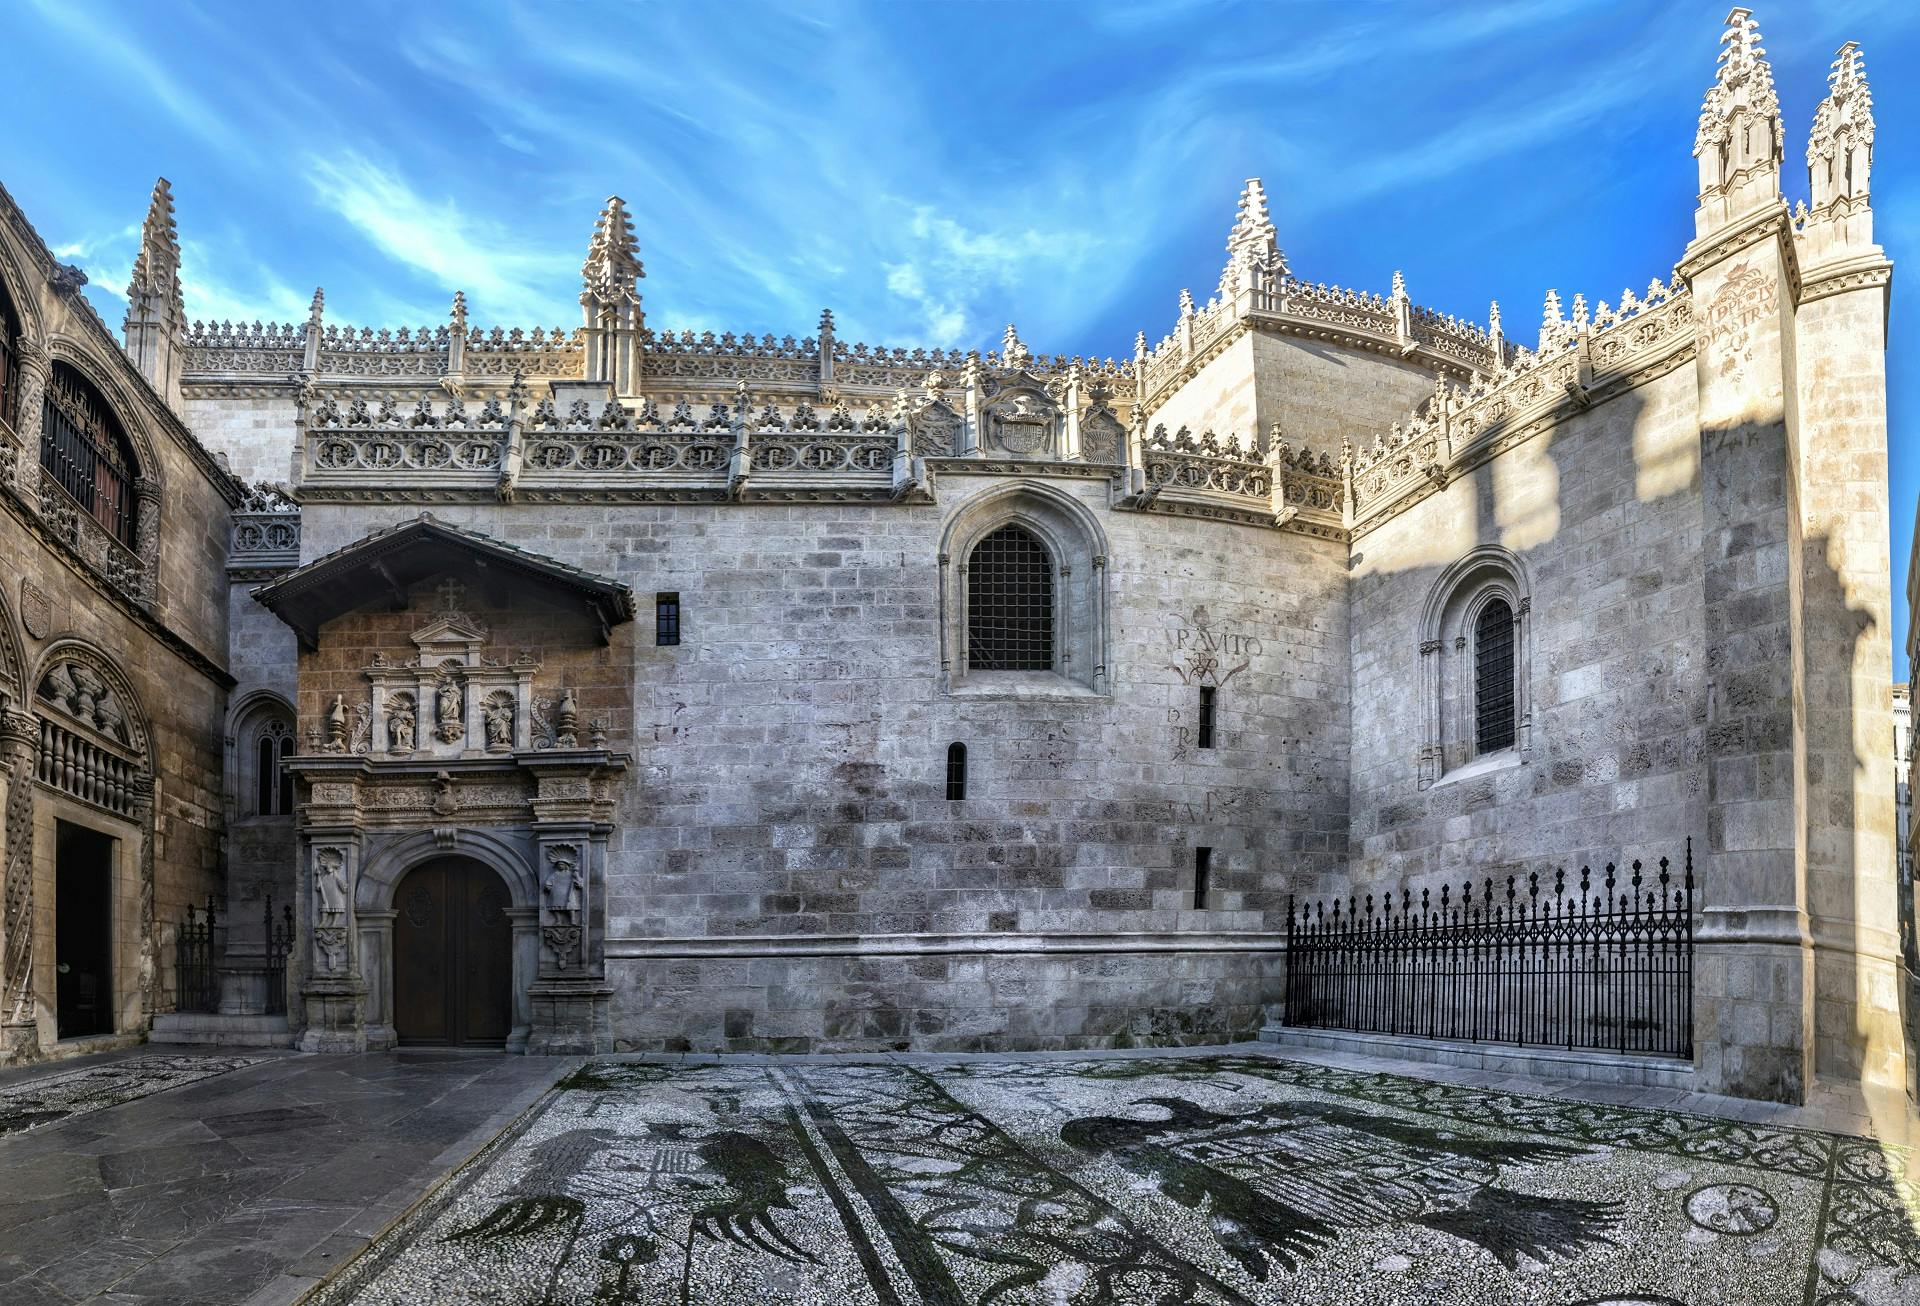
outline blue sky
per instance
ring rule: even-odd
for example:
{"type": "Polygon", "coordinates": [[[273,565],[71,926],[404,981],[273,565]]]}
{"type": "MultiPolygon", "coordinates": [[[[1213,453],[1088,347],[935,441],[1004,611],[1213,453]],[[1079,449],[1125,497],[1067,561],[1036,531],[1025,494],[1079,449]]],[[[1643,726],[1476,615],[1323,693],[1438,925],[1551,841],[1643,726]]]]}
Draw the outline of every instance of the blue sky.
{"type": "MultiPolygon", "coordinates": [[[[651,325],[806,335],[829,305],[844,337],[880,345],[987,346],[1011,318],[1036,350],[1117,356],[1169,329],[1182,285],[1204,298],[1216,281],[1241,179],[1264,177],[1283,246],[1297,276],[1384,292],[1398,267],[1417,302],[1480,320],[1497,297],[1511,333],[1527,339],[1546,288],[1611,300],[1669,270],[1692,232],[1694,127],[1727,3],[1516,3],[757,5],[350,3],[303,6],[29,0],[9,8],[0,68],[10,110],[0,174],[49,242],[89,272],[94,303],[116,325],[147,194],[158,173],[174,181],[193,317],[301,320],[314,286],[325,285],[330,321],[389,326],[441,323],[453,290],[465,290],[476,324],[575,325],[579,265],[600,201],[619,192],[636,214],[651,325]]],[[[1756,6],[1787,121],[1787,195],[1805,195],[1804,137],[1836,46],[1862,42],[1880,124],[1872,183],[1878,237],[1897,262],[1920,250],[1920,7],[1907,3],[1761,3],[1756,6]]],[[[1920,329],[1915,263],[1896,274],[1890,343],[1895,591],[1902,596],[1920,473],[1914,450],[1920,368],[1900,367],[1920,329]]],[[[1896,649],[1905,644],[1905,599],[1897,597],[1896,649]]]]}

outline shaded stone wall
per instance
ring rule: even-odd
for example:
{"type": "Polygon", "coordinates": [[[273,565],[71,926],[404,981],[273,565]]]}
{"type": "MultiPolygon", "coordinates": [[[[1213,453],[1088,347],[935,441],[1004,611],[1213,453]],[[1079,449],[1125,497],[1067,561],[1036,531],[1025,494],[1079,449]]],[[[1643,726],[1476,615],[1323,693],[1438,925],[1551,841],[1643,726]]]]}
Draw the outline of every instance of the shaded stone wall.
{"type": "MultiPolygon", "coordinates": [[[[1112,634],[1111,695],[1025,684],[1001,696],[941,689],[937,547],[947,517],[1002,477],[947,477],[937,506],[440,507],[435,515],[628,582],[640,596],[632,734],[635,769],[614,838],[608,945],[616,1037],[626,1046],[1010,1046],[1213,1038],[1253,1031],[1275,958],[1228,950],[1282,930],[1288,885],[1334,883],[1345,856],[1347,701],[1342,546],[1245,526],[1109,511],[1104,482],[1061,482],[1093,511],[1104,531],[1112,634]],[[892,960],[791,955],[900,946],[897,935],[929,936],[953,955],[892,960]],[[684,643],[652,645],[652,595],[680,594],[684,643]],[[1197,748],[1198,678],[1218,681],[1218,746],[1197,748]],[[944,798],[947,747],[968,745],[969,797],[944,798]],[[1193,908],[1194,848],[1213,849],[1207,907],[1193,908]],[[1098,947],[1115,955],[1018,956],[1017,949],[1098,947]],[[1172,949],[1154,937],[1189,931],[1172,949]]],[[[359,507],[308,506],[304,549],[314,557],[385,523],[359,507]]],[[[352,680],[364,656],[321,652],[301,700],[302,726],[322,704],[326,676],[352,680]]]]}
{"type": "Polygon", "coordinates": [[[1691,368],[1684,360],[1673,372],[1539,434],[1353,541],[1353,883],[1360,890],[1415,888],[1511,874],[1680,854],[1686,838],[1703,830],[1701,751],[1709,669],[1702,625],[1698,437],[1691,368]],[[1507,767],[1456,766],[1424,791],[1418,784],[1419,721],[1424,710],[1421,617],[1445,568],[1480,545],[1500,545],[1518,557],[1531,584],[1531,757],[1507,767]]]}

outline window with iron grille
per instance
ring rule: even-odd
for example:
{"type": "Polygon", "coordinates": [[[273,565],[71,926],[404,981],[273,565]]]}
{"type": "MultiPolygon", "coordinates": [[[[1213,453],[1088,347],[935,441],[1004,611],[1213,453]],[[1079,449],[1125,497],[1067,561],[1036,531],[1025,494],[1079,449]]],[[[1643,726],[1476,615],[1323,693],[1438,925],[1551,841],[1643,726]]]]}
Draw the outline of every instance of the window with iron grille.
{"type": "Polygon", "coordinates": [[[1052,560],[1046,548],[1030,530],[1010,523],[989,533],[974,549],[968,563],[968,667],[973,670],[1052,670],[1054,666],[1054,588],[1052,560]]]}
{"type": "Polygon", "coordinates": [[[1474,621],[1474,692],[1475,752],[1488,753],[1512,747],[1515,737],[1515,630],[1512,609],[1505,600],[1496,598],[1486,603],[1474,621]]]}
{"type": "Polygon", "coordinates": [[[0,421],[17,427],[19,419],[17,412],[17,392],[19,387],[18,344],[20,325],[19,319],[3,285],[0,285],[0,421]]]}
{"type": "Polygon", "coordinates": [[[103,398],[79,372],[63,362],[55,362],[45,389],[40,461],[62,488],[129,550],[135,545],[135,508],[132,487],[135,465],[124,431],[103,398]]]}
{"type": "Polygon", "coordinates": [[[656,646],[680,645],[680,602],[677,592],[656,593],[656,646]]]}
{"type": "Polygon", "coordinates": [[[967,750],[964,743],[955,742],[949,745],[947,756],[946,779],[946,798],[951,801],[964,800],[967,796],[967,750]]]}
{"type": "Polygon", "coordinates": [[[1212,749],[1215,745],[1216,688],[1211,686],[1202,686],[1199,690],[1199,711],[1197,731],[1197,746],[1202,749],[1212,749]]]}

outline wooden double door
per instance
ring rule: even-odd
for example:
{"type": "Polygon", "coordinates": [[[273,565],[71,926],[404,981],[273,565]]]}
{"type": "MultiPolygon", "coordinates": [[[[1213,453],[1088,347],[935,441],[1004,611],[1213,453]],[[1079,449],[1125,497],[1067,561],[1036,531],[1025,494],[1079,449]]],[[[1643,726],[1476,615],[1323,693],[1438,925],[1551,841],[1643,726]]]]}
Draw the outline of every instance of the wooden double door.
{"type": "Polygon", "coordinates": [[[506,886],[490,868],[465,858],[448,858],[425,863],[408,873],[396,894],[393,939],[394,1026],[402,1045],[503,1046],[512,1028],[512,943],[506,886]]]}

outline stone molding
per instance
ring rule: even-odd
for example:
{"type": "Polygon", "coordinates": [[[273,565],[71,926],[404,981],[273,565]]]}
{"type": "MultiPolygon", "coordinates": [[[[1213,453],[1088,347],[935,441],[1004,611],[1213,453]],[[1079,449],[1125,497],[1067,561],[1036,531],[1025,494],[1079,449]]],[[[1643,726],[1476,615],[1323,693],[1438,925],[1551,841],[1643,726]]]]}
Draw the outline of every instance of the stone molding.
{"type": "Polygon", "coordinates": [[[1090,954],[1270,953],[1285,956],[1285,932],[1185,931],[1033,933],[1035,932],[782,936],[608,936],[605,946],[608,960],[644,960],[773,957],[1090,954]]]}

